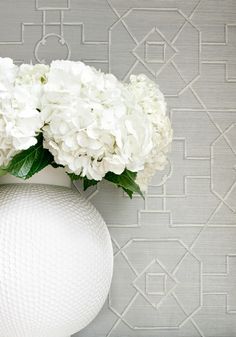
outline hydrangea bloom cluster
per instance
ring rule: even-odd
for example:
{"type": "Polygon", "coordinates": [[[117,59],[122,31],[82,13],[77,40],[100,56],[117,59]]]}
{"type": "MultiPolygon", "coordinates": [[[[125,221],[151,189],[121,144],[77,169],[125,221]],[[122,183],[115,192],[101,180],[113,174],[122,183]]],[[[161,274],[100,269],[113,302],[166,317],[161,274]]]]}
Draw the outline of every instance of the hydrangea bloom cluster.
{"type": "Polygon", "coordinates": [[[22,65],[17,68],[10,59],[0,59],[0,166],[7,166],[16,153],[27,149],[36,144],[38,135],[42,133],[43,141],[43,147],[53,155],[54,165],[63,166],[67,172],[91,180],[99,181],[111,172],[119,176],[126,170],[136,173],[136,182],[144,191],[155,171],[163,169],[166,162],[166,154],[172,138],[172,131],[169,119],[166,115],[166,104],[164,98],[157,85],[144,75],[136,76],[132,75],[129,83],[123,83],[111,74],[105,74],[81,62],[63,61],[53,61],[49,67],[44,65],[22,65]]]}
{"type": "Polygon", "coordinates": [[[65,166],[66,170],[75,174],[85,176],[89,179],[100,180],[110,171],[120,175],[126,169],[136,172],[143,168],[153,146],[152,141],[152,127],[145,112],[134,100],[127,87],[121,83],[112,75],[102,73],[82,63],[73,64],[68,61],[54,61],[51,65],[42,106],[42,114],[46,124],[44,128],[45,146],[53,153],[56,163],[65,166]]]}
{"type": "Polygon", "coordinates": [[[22,65],[18,67],[14,65],[12,60],[8,58],[2,58],[0,61],[0,166],[6,166],[17,153],[28,148],[37,143],[36,137],[42,127],[44,122],[39,111],[42,92],[41,74],[45,74],[48,70],[48,67],[43,65],[22,65]]]}
{"type": "Polygon", "coordinates": [[[167,162],[167,157],[166,155],[169,149],[169,145],[172,139],[172,130],[169,119],[166,115],[166,103],[163,95],[156,84],[144,75],[135,76],[131,75],[130,79],[129,90],[134,95],[134,99],[136,103],[146,115],[152,127],[151,140],[152,138],[152,148],[145,162],[143,169],[138,171],[136,181],[142,190],[146,190],[148,184],[156,171],[163,170],[167,162]]]}

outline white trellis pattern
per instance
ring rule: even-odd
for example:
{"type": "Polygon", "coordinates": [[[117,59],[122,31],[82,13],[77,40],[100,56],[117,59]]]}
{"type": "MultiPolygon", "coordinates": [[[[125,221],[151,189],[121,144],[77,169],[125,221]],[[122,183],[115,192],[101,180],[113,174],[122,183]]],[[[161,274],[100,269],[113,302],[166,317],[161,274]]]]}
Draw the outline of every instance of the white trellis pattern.
{"type": "Polygon", "coordinates": [[[236,337],[236,109],[236,2],[232,0],[65,0],[14,0],[0,3],[0,56],[11,56],[17,63],[28,62],[49,62],[53,59],[64,59],[81,60],[105,71],[110,71],[125,81],[131,73],[144,73],[158,82],[167,99],[169,112],[174,131],[174,139],[169,164],[164,171],[154,176],[144,202],[138,195],[131,201],[120,191],[105,183],[85,193],[103,215],[109,227],[113,239],[115,268],[111,292],[102,311],[92,324],[77,335],[83,337],[236,337]]]}

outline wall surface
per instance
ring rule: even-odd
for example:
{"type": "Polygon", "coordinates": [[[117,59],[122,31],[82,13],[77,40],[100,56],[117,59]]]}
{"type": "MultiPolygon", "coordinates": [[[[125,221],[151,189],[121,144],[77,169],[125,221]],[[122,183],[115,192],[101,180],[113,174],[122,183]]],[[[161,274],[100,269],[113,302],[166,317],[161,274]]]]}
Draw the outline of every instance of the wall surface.
{"type": "Polygon", "coordinates": [[[90,190],[87,195],[100,211],[108,224],[113,239],[115,267],[113,282],[109,298],[100,314],[92,324],[75,336],[90,337],[236,337],[236,0],[31,0],[0,0],[0,56],[11,56],[17,63],[28,62],[48,62],[52,59],[63,59],[82,60],[105,71],[110,71],[125,81],[131,73],[144,73],[157,80],[168,101],[168,108],[174,131],[174,140],[169,163],[165,171],[157,174],[151,183],[145,202],[138,196],[131,201],[119,191],[107,184],[101,184],[98,190],[90,190]]]}

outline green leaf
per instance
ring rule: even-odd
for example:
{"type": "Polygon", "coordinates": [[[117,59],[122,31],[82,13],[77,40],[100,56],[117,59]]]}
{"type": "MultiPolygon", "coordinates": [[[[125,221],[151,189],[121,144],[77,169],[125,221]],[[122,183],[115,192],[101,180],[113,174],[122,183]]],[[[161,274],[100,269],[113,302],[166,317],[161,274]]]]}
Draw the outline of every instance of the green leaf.
{"type": "Polygon", "coordinates": [[[58,164],[54,161],[51,163],[49,164],[54,168],[65,167],[62,165],[58,164]]]}
{"type": "Polygon", "coordinates": [[[71,181],[75,181],[81,179],[81,176],[79,175],[74,174],[76,173],[68,173],[67,171],[67,175],[70,177],[71,181]]]}
{"type": "Polygon", "coordinates": [[[91,179],[91,180],[86,177],[83,177],[83,187],[84,191],[86,190],[91,186],[97,185],[99,181],[98,181],[91,179]]]}
{"type": "Polygon", "coordinates": [[[128,198],[132,199],[133,195],[134,192],[123,187],[121,188],[125,191],[123,192],[127,192],[125,193],[130,197],[128,198]]]}
{"type": "Polygon", "coordinates": [[[141,198],[144,198],[143,194],[138,185],[135,181],[137,173],[129,171],[130,170],[125,169],[121,175],[118,175],[112,172],[108,172],[105,176],[104,179],[105,179],[115,184],[119,187],[120,187],[127,193],[130,198],[132,198],[133,194],[133,193],[137,193],[143,197],[141,198]]]}
{"type": "Polygon", "coordinates": [[[0,176],[3,176],[7,174],[8,173],[6,169],[0,167],[0,176]]]}
{"type": "Polygon", "coordinates": [[[28,149],[21,152],[15,156],[10,163],[6,168],[9,173],[15,176],[23,179],[27,179],[31,177],[38,172],[53,162],[53,156],[48,150],[43,148],[43,137],[41,133],[38,137],[38,142],[36,145],[32,146],[28,149]]]}

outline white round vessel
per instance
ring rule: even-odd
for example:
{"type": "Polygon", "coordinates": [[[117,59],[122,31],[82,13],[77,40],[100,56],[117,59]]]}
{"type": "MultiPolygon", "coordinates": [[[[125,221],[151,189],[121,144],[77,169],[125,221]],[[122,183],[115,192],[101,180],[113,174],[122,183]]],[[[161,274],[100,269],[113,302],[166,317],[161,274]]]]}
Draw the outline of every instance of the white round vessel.
{"type": "Polygon", "coordinates": [[[29,180],[29,184],[18,184],[21,180],[7,176],[0,178],[0,337],[67,337],[82,329],[97,315],[104,303],[110,287],[113,267],[113,258],[111,240],[107,227],[102,218],[95,208],[78,193],[74,192],[69,188],[71,182],[57,169],[47,168],[41,173],[29,180]],[[45,181],[52,184],[46,186],[45,181]]]}

